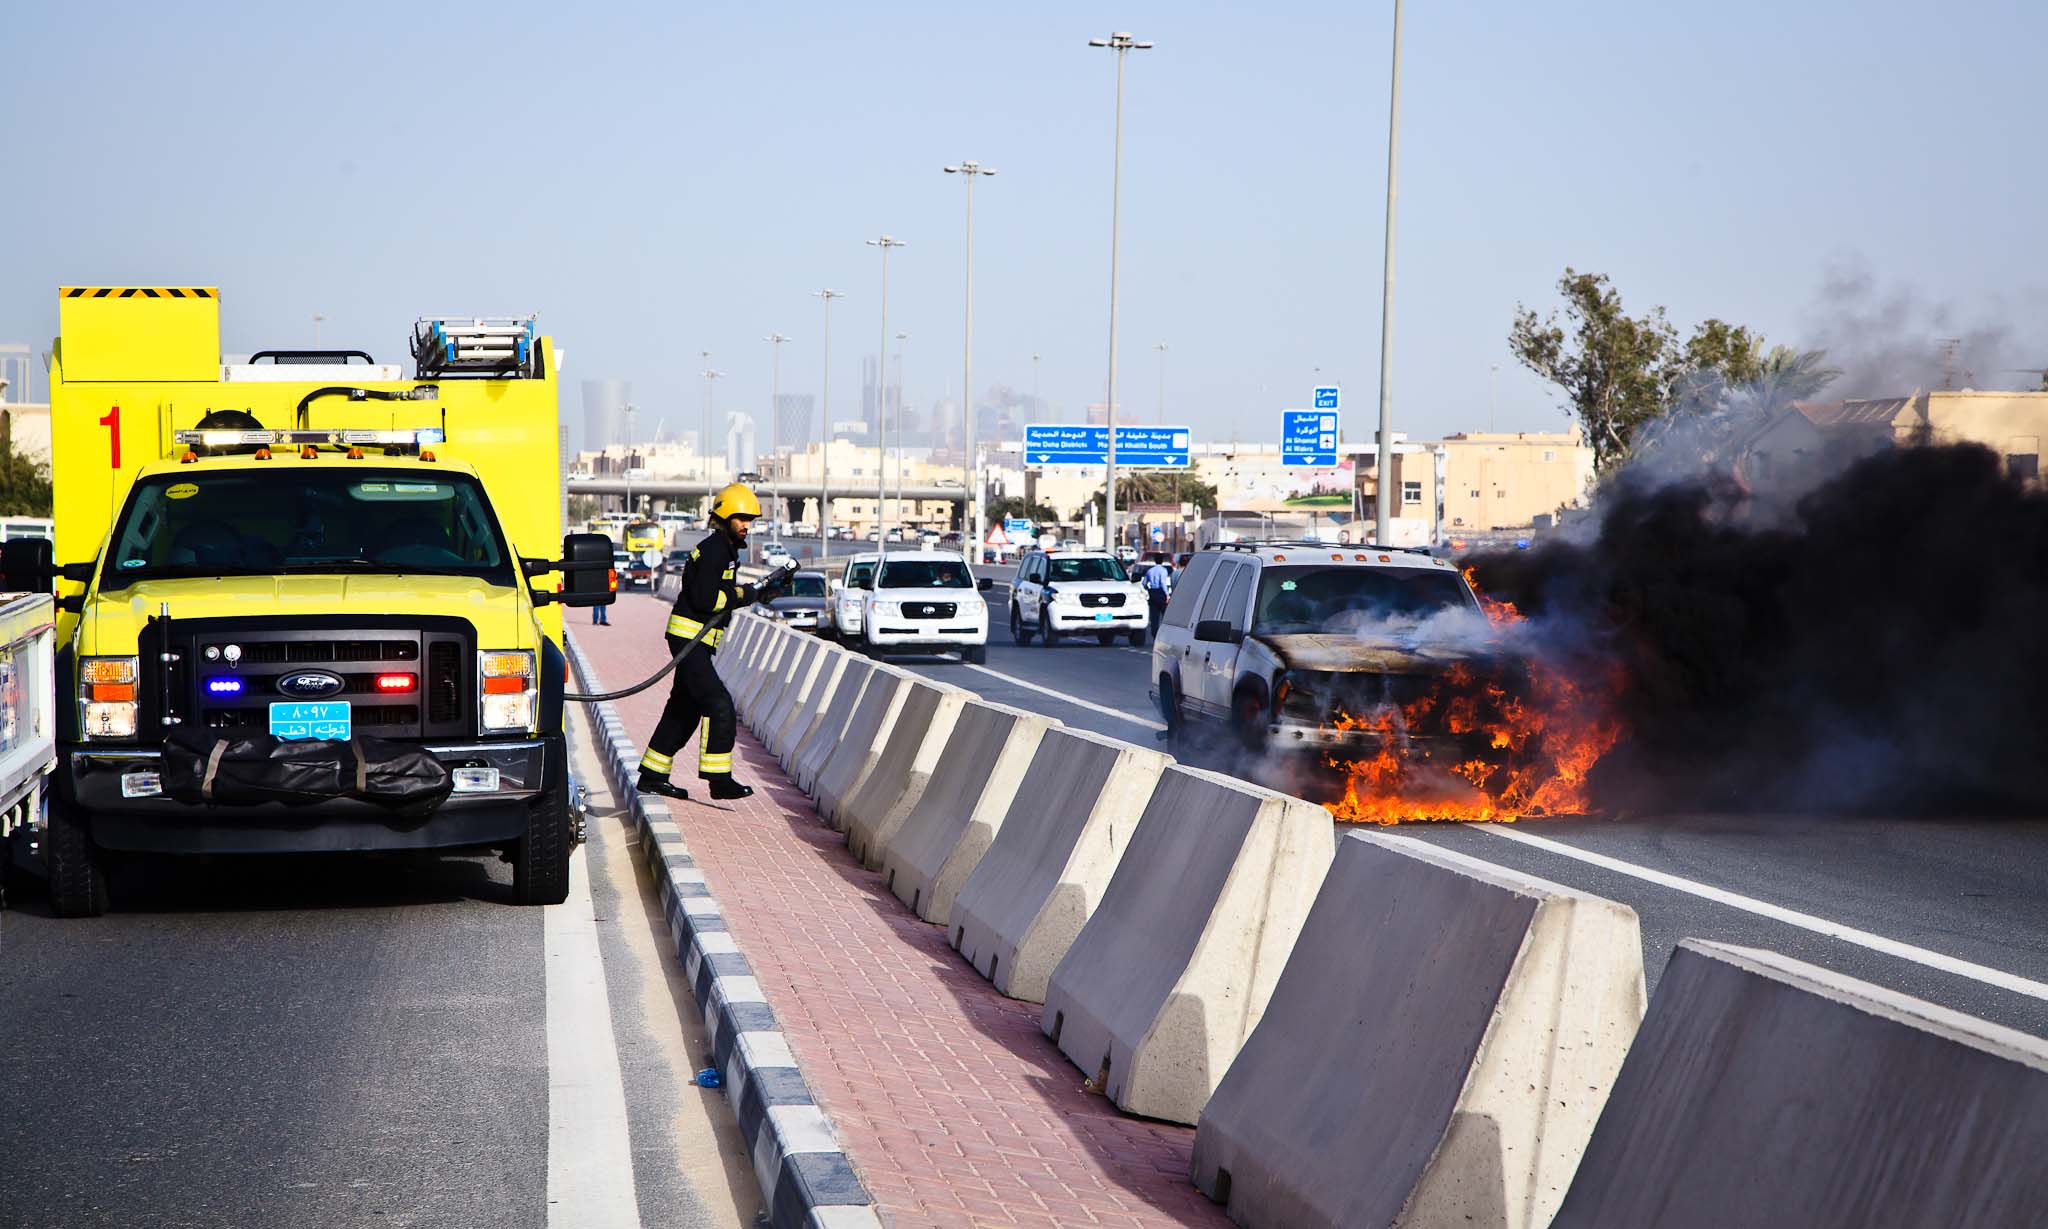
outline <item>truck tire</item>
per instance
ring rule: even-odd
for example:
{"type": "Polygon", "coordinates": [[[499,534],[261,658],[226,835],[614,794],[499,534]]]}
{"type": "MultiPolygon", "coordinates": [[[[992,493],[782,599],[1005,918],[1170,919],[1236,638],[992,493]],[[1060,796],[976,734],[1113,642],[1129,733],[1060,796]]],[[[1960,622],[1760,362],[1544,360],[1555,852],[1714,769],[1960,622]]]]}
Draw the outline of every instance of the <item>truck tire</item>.
{"type": "Polygon", "coordinates": [[[48,812],[46,861],[50,906],[58,917],[97,917],[107,910],[110,902],[105,860],[93,843],[83,816],[72,808],[52,798],[48,812]]]}
{"type": "Polygon", "coordinates": [[[1060,640],[1062,635],[1057,629],[1049,615],[1041,613],[1041,622],[1039,630],[1042,642],[1045,647],[1056,647],[1060,640]]]}
{"type": "Polygon", "coordinates": [[[967,663],[977,665],[985,665],[987,656],[985,645],[972,645],[962,648],[962,660],[967,663]]]}
{"type": "Polygon", "coordinates": [[[1010,612],[1010,630],[1014,642],[1019,645],[1028,645],[1032,640],[1032,631],[1023,625],[1020,608],[1013,602],[1010,612]]]}
{"type": "Polygon", "coordinates": [[[570,855],[573,843],[573,826],[566,788],[559,786],[542,794],[529,804],[525,832],[513,849],[513,900],[518,905],[549,905],[562,903],[568,894],[570,855]]]}
{"type": "Polygon", "coordinates": [[[1099,644],[1104,647],[1109,647],[1113,645],[1116,638],[1117,633],[1113,632],[1101,632],[1097,633],[1097,639],[1099,644]]]}

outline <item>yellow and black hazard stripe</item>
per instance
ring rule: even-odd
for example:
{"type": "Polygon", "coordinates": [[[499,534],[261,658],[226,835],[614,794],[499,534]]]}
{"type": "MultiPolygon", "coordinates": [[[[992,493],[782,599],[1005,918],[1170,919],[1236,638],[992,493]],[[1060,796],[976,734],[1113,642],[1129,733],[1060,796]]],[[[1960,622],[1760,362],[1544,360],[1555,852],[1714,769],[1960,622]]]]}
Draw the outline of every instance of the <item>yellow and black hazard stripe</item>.
{"type": "Polygon", "coordinates": [[[185,299],[218,299],[218,289],[213,287],[63,287],[60,292],[63,298],[131,298],[135,297],[185,299]]]}

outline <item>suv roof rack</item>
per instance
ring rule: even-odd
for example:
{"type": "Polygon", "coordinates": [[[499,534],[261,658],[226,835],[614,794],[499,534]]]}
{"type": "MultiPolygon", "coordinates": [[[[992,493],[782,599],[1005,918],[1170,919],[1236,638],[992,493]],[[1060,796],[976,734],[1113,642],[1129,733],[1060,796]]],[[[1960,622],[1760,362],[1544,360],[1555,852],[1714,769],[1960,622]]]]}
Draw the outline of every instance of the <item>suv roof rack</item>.
{"type": "Polygon", "coordinates": [[[1253,553],[1261,549],[1290,548],[1349,550],[1368,550],[1405,553],[1426,556],[1431,555],[1428,547],[1390,546],[1374,543],[1334,543],[1304,539],[1260,539],[1212,543],[1202,549],[1209,550],[1225,550],[1253,553]]]}

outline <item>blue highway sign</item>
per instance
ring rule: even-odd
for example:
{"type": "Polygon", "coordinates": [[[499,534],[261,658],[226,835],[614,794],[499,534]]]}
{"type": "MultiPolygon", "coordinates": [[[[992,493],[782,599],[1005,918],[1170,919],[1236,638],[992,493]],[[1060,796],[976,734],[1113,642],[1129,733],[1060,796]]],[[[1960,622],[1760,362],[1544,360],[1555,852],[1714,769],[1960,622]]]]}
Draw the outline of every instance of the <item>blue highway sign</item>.
{"type": "MultiPolygon", "coordinates": [[[[1326,468],[1335,468],[1338,464],[1338,415],[1335,410],[1284,410],[1281,438],[1281,457],[1283,466],[1326,468]]],[[[1318,400],[1323,391],[1318,389],[1318,400]]]]}
{"type": "Polygon", "coordinates": [[[1318,410],[1338,411],[1340,407],[1340,388],[1332,386],[1323,386],[1314,388],[1314,408],[1318,410]]]}
{"type": "MultiPolygon", "coordinates": [[[[1106,465],[1109,441],[1108,428],[1102,425],[1031,424],[1025,427],[1025,459],[1028,465],[1106,465]]],[[[1117,461],[1120,467],[1149,468],[1178,468],[1190,465],[1191,431],[1186,426],[1117,426],[1117,461]]]]}

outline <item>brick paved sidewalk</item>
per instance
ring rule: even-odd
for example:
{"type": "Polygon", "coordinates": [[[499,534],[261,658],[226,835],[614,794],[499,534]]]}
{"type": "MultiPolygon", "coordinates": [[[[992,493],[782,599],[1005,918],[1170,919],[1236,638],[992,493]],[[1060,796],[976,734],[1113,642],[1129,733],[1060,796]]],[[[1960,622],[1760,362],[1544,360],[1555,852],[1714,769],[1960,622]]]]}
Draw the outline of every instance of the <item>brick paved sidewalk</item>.
{"type": "MultiPolygon", "coordinates": [[[[757,787],[755,797],[736,804],[673,804],[673,813],[790,1040],[815,1096],[838,1126],[849,1155],[887,1222],[903,1229],[926,1226],[1229,1225],[1226,1217],[1188,1182],[1192,1129],[1126,1117],[1082,1086],[1083,1077],[1039,1031],[1039,1007],[1004,999],[949,948],[943,928],[921,922],[847,853],[842,836],[820,823],[807,798],[783,776],[779,764],[743,729],[735,757],[735,776],[757,787]]],[[[615,688],[644,677],[666,660],[660,632],[667,605],[642,595],[623,595],[611,612],[612,629],[594,628],[573,611],[571,625],[607,686],[615,688]]],[[[665,683],[617,704],[637,740],[651,730],[668,691],[665,683]]],[[[695,789],[693,747],[677,755],[678,781],[695,789]]]]}

